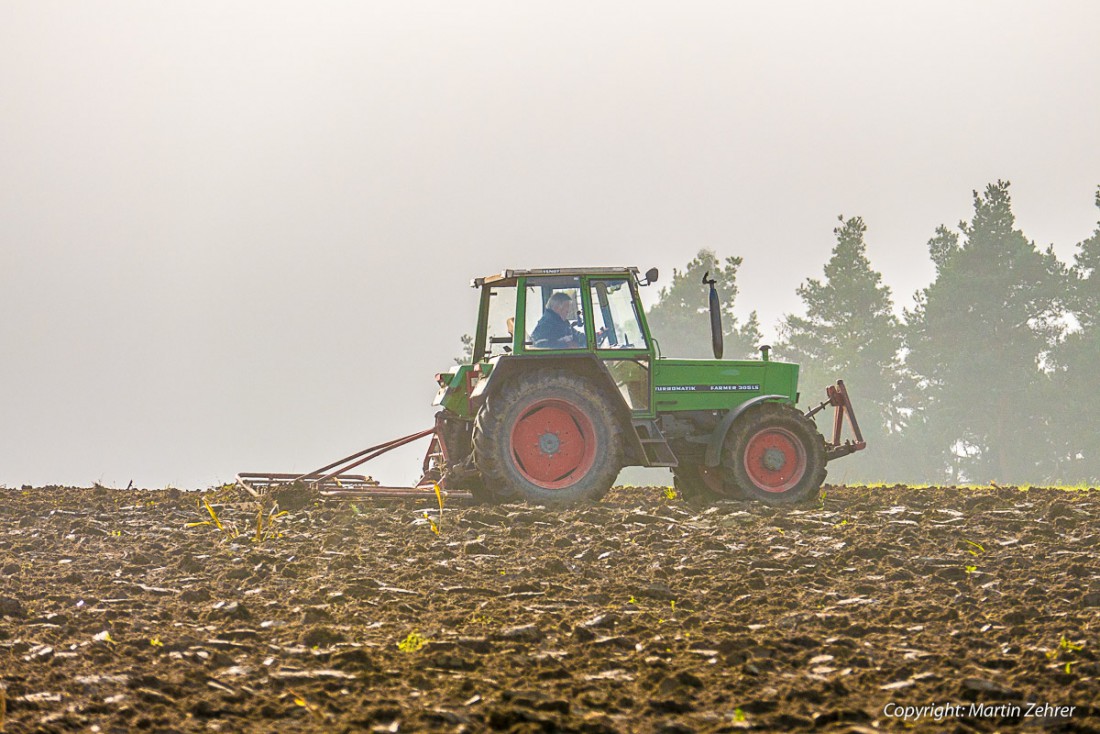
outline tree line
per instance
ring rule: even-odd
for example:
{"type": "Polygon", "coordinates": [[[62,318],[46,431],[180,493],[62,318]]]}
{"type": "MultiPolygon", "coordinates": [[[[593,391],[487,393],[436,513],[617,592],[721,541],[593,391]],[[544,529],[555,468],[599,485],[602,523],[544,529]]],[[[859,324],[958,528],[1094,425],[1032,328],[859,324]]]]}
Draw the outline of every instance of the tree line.
{"type": "MultiPolygon", "coordinates": [[[[1050,249],[1042,250],[1015,225],[1008,182],[998,181],[973,194],[973,217],[954,228],[939,226],[927,244],[936,276],[898,316],[891,292],[867,258],[863,218],[842,216],[834,232],[836,240],[822,277],[808,279],[796,290],[805,312],[782,316],[772,357],[801,364],[801,398],[805,405],[824,399],[825,386],[840,378],[849,386],[869,449],[841,461],[833,472],[838,481],[856,482],[1058,484],[1096,483],[1100,478],[1100,221],[1091,237],[1077,245],[1073,264],[1063,264],[1050,249]]],[[[706,292],[699,283],[707,270],[722,284],[726,358],[754,357],[763,339],[755,311],[742,322],[734,313],[740,257],[721,258],[704,249],[662,289],[647,316],[666,356],[709,357],[709,321],[705,318],[706,292]]],[[[823,411],[821,428],[830,431],[831,411],[823,411]]]]}

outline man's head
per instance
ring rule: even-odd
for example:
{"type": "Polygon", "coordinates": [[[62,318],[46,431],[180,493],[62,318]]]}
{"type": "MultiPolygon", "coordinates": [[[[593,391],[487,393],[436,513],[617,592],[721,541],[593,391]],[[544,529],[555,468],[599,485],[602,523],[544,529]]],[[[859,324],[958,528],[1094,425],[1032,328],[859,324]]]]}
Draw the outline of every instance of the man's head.
{"type": "Polygon", "coordinates": [[[559,291],[552,294],[547,302],[547,309],[555,312],[563,319],[567,321],[572,319],[575,311],[572,298],[569,294],[559,291]]]}

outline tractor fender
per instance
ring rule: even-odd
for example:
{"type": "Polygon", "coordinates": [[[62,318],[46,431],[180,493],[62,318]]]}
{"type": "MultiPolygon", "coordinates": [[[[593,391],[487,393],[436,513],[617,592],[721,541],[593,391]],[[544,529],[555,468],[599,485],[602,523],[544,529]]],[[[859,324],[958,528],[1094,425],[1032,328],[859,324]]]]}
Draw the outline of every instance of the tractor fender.
{"type": "Polygon", "coordinates": [[[616,386],[613,377],[600,359],[588,352],[574,355],[506,355],[499,358],[489,374],[478,381],[471,394],[470,401],[472,412],[476,412],[487,397],[512,376],[526,370],[547,369],[561,369],[586,377],[602,389],[611,404],[611,409],[619,422],[620,428],[625,437],[628,456],[645,457],[644,450],[636,433],[632,428],[630,408],[616,386]]]}
{"type": "Polygon", "coordinates": [[[757,396],[729,411],[711,434],[706,449],[704,463],[706,467],[717,467],[720,463],[722,446],[733,423],[745,412],[750,408],[761,403],[771,400],[787,401],[790,397],[776,394],[757,396]]]}

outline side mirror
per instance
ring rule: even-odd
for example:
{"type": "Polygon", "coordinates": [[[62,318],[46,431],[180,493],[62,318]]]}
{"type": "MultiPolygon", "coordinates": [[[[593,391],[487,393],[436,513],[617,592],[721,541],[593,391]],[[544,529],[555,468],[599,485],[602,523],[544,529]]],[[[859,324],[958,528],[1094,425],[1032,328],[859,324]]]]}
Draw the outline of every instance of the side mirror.
{"type": "Polygon", "coordinates": [[[646,271],[645,276],[645,282],[641,285],[648,285],[657,282],[659,273],[658,269],[654,267],[646,271]]]}

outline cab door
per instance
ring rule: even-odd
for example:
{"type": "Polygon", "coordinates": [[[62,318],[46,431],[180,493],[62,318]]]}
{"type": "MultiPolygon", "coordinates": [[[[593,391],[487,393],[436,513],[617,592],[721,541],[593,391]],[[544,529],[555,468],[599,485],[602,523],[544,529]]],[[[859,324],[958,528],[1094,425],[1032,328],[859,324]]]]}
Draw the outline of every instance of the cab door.
{"type": "Polygon", "coordinates": [[[595,348],[595,352],[607,368],[625,401],[636,415],[652,415],[652,385],[651,372],[653,349],[644,326],[635,284],[629,277],[590,277],[587,282],[591,330],[587,336],[595,348]]]}

